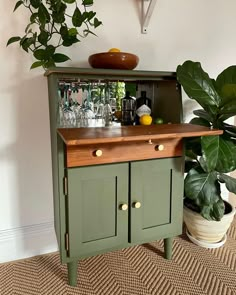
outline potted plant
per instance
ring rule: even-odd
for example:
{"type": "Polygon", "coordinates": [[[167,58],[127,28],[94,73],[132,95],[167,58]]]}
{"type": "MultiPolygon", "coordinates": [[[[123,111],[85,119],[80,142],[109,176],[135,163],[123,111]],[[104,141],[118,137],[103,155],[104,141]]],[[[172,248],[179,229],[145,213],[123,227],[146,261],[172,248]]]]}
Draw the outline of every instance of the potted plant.
{"type": "Polygon", "coordinates": [[[31,52],[36,60],[31,66],[31,69],[42,66],[45,69],[59,63],[64,62],[70,59],[68,56],[58,51],[61,47],[69,47],[79,42],[82,38],[91,34],[95,35],[90,28],[96,28],[102,24],[96,17],[96,12],[89,10],[89,7],[93,5],[93,0],[81,0],[81,5],[78,4],[76,0],[20,0],[15,3],[14,12],[19,8],[27,9],[29,13],[29,20],[23,36],[15,36],[10,38],[7,43],[7,46],[15,42],[19,42],[21,48],[27,52],[31,52]]]}
{"type": "Polygon", "coordinates": [[[209,247],[217,247],[217,245],[222,245],[225,240],[226,232],[232,221],[234,216],[235,210],[229,203],[223,200],[221,192],[223,183],[227,190],[236,194],[236,180],[227,174],[236,169],[236,127],[226,122],[226,120],[236,115],[236,66],[231,66],[226,69],[214,80],[203,70],[199,62],[187,61],[177,67],[177,78],[179,82],[188,96],[198,102],[202,108],[192,112],[196,115],[189,123],[207,126],[223,130],[223,135],[207,136],[199,138],[186,140],[186,159],[185,163],[186,173],[184,187],[184,219],[190,238],[203,246],[209,247]],[[221,224],[223,224],[223,228],[221,230],[221,224]]]}

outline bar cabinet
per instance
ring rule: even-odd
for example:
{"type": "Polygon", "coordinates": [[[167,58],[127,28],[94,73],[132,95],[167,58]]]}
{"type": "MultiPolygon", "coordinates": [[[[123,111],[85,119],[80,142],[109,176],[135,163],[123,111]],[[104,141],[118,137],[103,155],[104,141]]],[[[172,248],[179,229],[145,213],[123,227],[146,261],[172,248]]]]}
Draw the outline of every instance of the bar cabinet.
{"type": "Polygon", "coordinates": [[[50,68],[45,74],[48,80],[51,139],[55,229],[62,263],[67,263],[69,284],[73,286],[77,285],[77,264],[80,259],[114,250],[160,239],[164,239],[164,246],[165,258],[171,259],[172,251],[172,238],[182,233],[183,191],[184,150],[184,138],[189,137],[219,134],[219,130],[211,130],[205,127],[182,123],[182,110],[181,91],[174,72],[131,71],[96,69],[64,68],[50,68]],[[83,127],[74,126],[64,127],[58,124],[58,96],[59,86],[62,81],[73,81],[77,83],[107,83],[111,81],[122,81],[126,87],[132,90],[132,95],[138,97],[142,91],[146,91],[147,95],[152,99],[152,116],[164,118],[165,125],[135,126],[83,127]]]}

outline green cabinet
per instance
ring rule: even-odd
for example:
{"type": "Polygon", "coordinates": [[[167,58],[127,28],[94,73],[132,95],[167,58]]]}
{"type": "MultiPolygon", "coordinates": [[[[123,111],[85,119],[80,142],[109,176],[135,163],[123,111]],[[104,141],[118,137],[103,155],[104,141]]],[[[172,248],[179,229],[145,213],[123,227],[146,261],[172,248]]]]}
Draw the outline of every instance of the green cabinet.
{"type": "Polygon", "coordinates": [[[182,220],[183,179],[182,164],[182,158],[178,157],[176,158],[156,159],[144,161],[131,162],[130,193],[131,200],[130,217],[130,222],[129,241],[132,243],[141,243],[148,242],[162,238],[165,238],[181,234],[182,220]],[[137,209],[135,205],[138,201],[141,206],[137,209]]]}
{"type": "Polygon", "coordinates": [[[82,258],[111,250],[151,241],[177,235],[181,233],[182,214],[182,183],[183,179],[182,174],[182,160],[180,156],[175,158],[159,159],[93,166],[72,168],[67,169],[68,193],[68,204],[66,213],[68,230],[68,258],[82,258]]]}
{"type": "Polygon", "coordinates": [[[182,228],[183,196],[183,171],[184,155],[183,138],[194,136],[211,135],[215,132],[206,127],[187,124],[181,124],[182,116],[181,90],[177,82],[175,72],[131,71],[99,69],[58,68],[49,69],[45,74],[48,79],[51,139],[54,210],[54,224],[62,263],[67,263],[69,284],[74,286],[77,282],[77,264],[78,260],[89,256],[160,239],[164,239],[164,246],[165,258],[171,259],[172,245],[172,237],[181,234],[182,228]],[[142,91],[146,91],[148,97],[152,98],[152,117],[162,117],[166,124],[160,125],[83,128],[75,119],[69,125],[61,126],[61,122],[58,118],[62,109],[62,101],[66,100],[67,112],[69,104],[68,96],[62,95],[60,87],[77,84],[81,87],[95,85],[104,87],[115,81],[123,81],[126,89],[134,89],[132,95],[139,97],[142,91]]]}
{"type": "Polygon", "coordinates": [[[68,223],[69,245],[69,257],[81,257],[93,255],[97,253],[106,251],[110,248],[116,248],[127,243],[128,231],[128,210],[119,210],[123,204],[128,204],[128,163],[118,163],[120,164],[103,165],[88,167],[72,168],[68,170],[68,223]]]}

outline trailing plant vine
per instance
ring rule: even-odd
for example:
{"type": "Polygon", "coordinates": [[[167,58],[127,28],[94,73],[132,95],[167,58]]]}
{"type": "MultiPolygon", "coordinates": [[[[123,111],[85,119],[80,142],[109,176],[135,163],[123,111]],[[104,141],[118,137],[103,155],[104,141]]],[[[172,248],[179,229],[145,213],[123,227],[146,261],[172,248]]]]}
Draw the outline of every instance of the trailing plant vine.
{"type": "Polygon", "coordinates": [[[7,46],[15,42],[19,42],[21,48],[27,52],[31,52],[36,60],[31,66],[31,69],[42,66],[45,69],[59,63],[64,62],[70,59],[68,56],[58,51],[61,47],[69,47],[81,41],[81,39],[91,34],[96,35],[90,30],[96,28],[103,23],[96,17],[96,12],[88,9],[93,5],[93,0],[81,0],[80,6],[76,0],[20,0],[16,2],[13,12],[15,12],[18,8],[23,7],[30,12],[30,17],[23,36],[14,36],[9,39],[7,43],[7,46]]]}

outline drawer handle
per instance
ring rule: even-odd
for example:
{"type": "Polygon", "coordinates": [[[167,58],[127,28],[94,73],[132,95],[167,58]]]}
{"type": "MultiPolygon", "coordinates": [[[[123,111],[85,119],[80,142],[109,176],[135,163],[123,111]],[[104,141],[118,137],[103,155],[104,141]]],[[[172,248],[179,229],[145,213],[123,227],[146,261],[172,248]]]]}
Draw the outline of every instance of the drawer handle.
{"type": "Polygon", "coordinates": [[[128,209],[128,205],[126,204],[121,204],[120,206],[120,210],[125,211],[128,209]]]}
{"type": "Polygon", "coordinates": [[[141,203],[140,202],[137,202],[133,203],[134,208],[138,209],[139,208],[141,207],[141,203]]]}
{"type": "Polygon", "coordinates": [[[94,153],[96,157],[98,157],[102,156],[103,153],[102,150],[96,150],[94,153]]]}
{"type": "Polygon", "coordinates": [[[155,148],[156,151],[163,151],[164,149],[164,145],[160,144],[161,145],[157,145],[155,148]]]}

